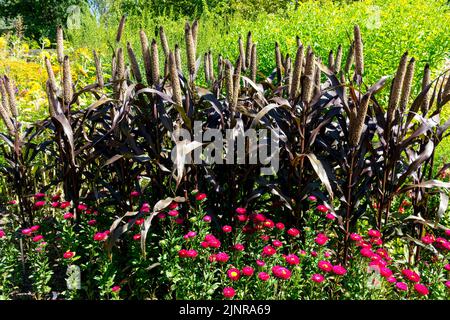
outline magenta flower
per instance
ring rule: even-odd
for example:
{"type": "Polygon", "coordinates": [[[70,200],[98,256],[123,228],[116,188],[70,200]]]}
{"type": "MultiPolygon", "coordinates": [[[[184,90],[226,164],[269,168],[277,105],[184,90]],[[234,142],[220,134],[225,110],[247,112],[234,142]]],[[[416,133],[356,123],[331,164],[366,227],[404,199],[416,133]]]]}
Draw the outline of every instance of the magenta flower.
{"type": "Polygon", "coordinates": [[[360,236],[360,235],[356,233],[352,233],[350,236],[350,239],[354,241],[360,241],[362,240],[362,236],[360,236]]]}
{"type": "Polygon", "coordinates": [[[315,242],[320,245],[325,245],[329,239],[325,234],[319,233],[315,239],[315,242]]]}
{"type": "Polygon", "coordinates": [[[168,213],[169,216],[173,217],[177,217],[179,214],[180,213],[176,210],[170,210],[168,213]]]}
{"type": "Polygon", "coordinates": [[[234,297],[234,296],[236,292],[234,291],[236,290],[231,287],[225,287],[223,290],[223,294],[225,298],[230,298],[234,297]]]}
{"type": "Polygon", "coordinates": [[[323,275],[319,274],[313,274],[311,278],[312,281],[318,283],[320,283],[324,281],[325,279],[323,275]]]}
{"type": "Polygon", "coordinates": [[[277,223],[276,223],[275,227],[280,230],[282,230],[286,227],[285,226],[283,223],[279,222],[277,223]]]}
{"type": "Polygon", "coordinates": [[[299,235],[300,233],[301,232],[297,229],[295,228],[291,228],[287,231],[288,235],[295,237],[299,235]]]}
{"type": "Polygon", "coordinates": [[[43,207],[46,203],[45,201],[39,201],[35,202],[34,206],[35,208],[39,208],[43,207]]]}
{"type": "Polygon", "coordinates": [[[414,288],[419,295],[425,296],[429,294],[429,289],[424,285],[419,283],[415,283],[417,284],[414,284],[414,288]]]}
{"type": "Polygon", "coordinates": [[[266,281],[270,279],[270,275],[265,272],[259,272],[258,274],[258,278],[263,281],[266,281]]]}
{"type": "Polygon", "coordinates": [[[207,195],[204,193],[200,193],[196,195],[195,199],[198,201],[202,201],[207,198],[207,195]]]}
{"type": "Polygon", "coordinates": [[[265,246],[263,249],[263,255],[270,256],[274,255],[276,253],[276,249],[271,246],[265,246]]]}
{"type": "Polygon", "coordinates": [[[408,269],[404,269],[406,270],[402,270],[402,274],[409,280],[416,283],[420,282],[420,277],[415,271],[408,269]]]}
{"type": "Polygon", "coordinates": [[[20,232],[24,235],[30,235],[32,232],[33,231],[29,228],[25,228],[27,229],[24,229],[20,232]]]}
{"type": "Polygon", "coordinates": [[[96,241],[103,241],[107,239],[108,235],[106,232],[98,232],[94,235],[93,239],[96,241]]]}
{"type": "Polygon", "coordinates": [[[70,202],[66,201],[64,203],[63,201],[60,205],[60,208],[63,209],[64,209],[70,206],[71,205],[70,202]]]}
{"type": "Polygon", "coordinates": [[[223,252],[220,252],[216,254],[215,257],[218,262],[222,262],[224,263],[228,261],[229,259],[229,255],[227,253],[223,252]]]}
{"type": "Polygon", "coordinates": [[[368,235],[371,237],[373,237],[377,238],[381,237],[381,233],[377,230],[371,229],[368,231],[368,235]]]}
{"type": "Polygon", "coordinates": [[[70,250],[66,251],[63,255],[63,258],[66,259],[70,259],[74,257],[75,256],[75,252],[69,251],[70,250]]]}
{"type": "Polygon", "coordinates": [[[408,287],[406,283],[402,282],[397,282],[396,284],[396,288],[402,291],[407,291],[408,289],[408,287]]]}
{"type": "Polygon", "coordinates": [[[242,275],[247,276],[252,276],[254,272],[254,269],[253,268],[249,266],[246,266],[242,268],[242,275]]]}
{"type": "Polygon", "coordinates": [[[230,233],[232,231],[232,227],[228,225],[226,225],[222,227],[222,231],[225,233],[230,233]]]}
{"type": "Polygon", "coordinates": [[[113,292],[119,292],[121,289],[121,287],[117,285],[116,285],[112,287],[111,290],[113,292]]]}
{"type": "Polygon", "coordinates": [[[285,261],[290,265],[297,265],[301,262],[300,261],[299,257],[294,254],[287,254],[289,255],[285,256],[285,261]]]}
{"type": "Polygon", "coordinates": [[[135,240],[136,241],[141,239],[141,234],[139,233],[134,235],[133,236],[133,240],[135,240]]]}
{"type": "Polygon", "coordinates": [[[38,242],[41,241],[44,237],[41,235],[36,235],[36,236],[32,238],[33,243],[34,242],[38,242]]]}
{"type": "Polygon", "coordinates": [[[277,265],[272,268],[272,273],[277,277],[285,280],[290,278],[291,276],[291,271],[288,269],[284,267],[277,265]]]}
{"type": "Polygon", "coordinates": [[[332,269],[334,274],[339,275],[344,275],[348,272],[347,271],[343,266],[339,265],[334,265],[332,269]]]}
{"type": "Polygon", "coordinates": [[[235,268],[232,268],[227,271],[227,275],[230,280],[235,281],[239,280],[240,276],[240,272],[239,270],[235,268]]]}
{"type": "Polygon", "coordinates": [[[284,244],[280,241],[275,239],[275,240],[272,241],[272,244],[273,246],[279,248],[277,247],[282,247],[283,245],[284,244]]]}
{"type": "Polygon", "coordinates": [[[71,219],[75,217],[74,216],[72,213],[68,212],[64,214],[63,217],[65,220],[71,219]]]}
{"type": "Polygon", "coordinates": [[[323,271],[327,272],[331,272],[333,269],[333,268],[332,264],[328,261],[326,261],[322,260],[318,262],[318,267],[323,271]]]}
{"type": "Polygon", "coordinates": [[[139,197],[140,196],[140,192],[138,191],[133,191],[130,193],[130,197],[134,198],[135,197],[139,197]]]}

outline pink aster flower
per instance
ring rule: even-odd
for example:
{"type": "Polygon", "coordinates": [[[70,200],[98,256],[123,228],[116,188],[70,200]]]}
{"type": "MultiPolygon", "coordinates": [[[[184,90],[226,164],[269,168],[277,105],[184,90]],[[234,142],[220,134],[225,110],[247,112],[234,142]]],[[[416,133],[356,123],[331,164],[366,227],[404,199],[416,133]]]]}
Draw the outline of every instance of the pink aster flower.
{"type": "Polygon", "coordinates": [[[226,225],[222,227],[222,231],[225,233],[230,233],[232,231],[232,227],[228,225],[226,225]]]}
{"type": "Polygon", "coordinates": [[[254,269],[253,268],[249,266],[246,266],[242,268],[242,275],[247,276],[252,276],[254,272],[254,269]]]}
{"type": "Polygon", "coordinates": [[[333,268],[332,264],[328,261],[326,261],[322,260],[318,262],[318,267],[323,271],[327,272],[331,272],[333,269],[333,268]]]}
{"type": "Polygon", "coordinates": [[[272,273],[277,277],[285,280],[290,278],[291,276],[291,271],[288,269],[284,267],[277,265],[272,268],[272,273]]]}
{"type": "Polygon", "coordinates": [[[34,203],[34,207],[36,208],[40,208],[44,206],[46,203],[45,201],[38,201],[34,203]]]}
{"type": "Polygon", "coordinates": [[[435,237],[432,235],[428,234],[424,236],[421,239],[423,243],[427,244],[431,244],[435,242],[435,237]]]}
{"type": "Polygon", "coordinates": [[[407,291],[408,289],[408,287],[406,283],[402,282],[398,282],[394,285],[396,285],[396,288],[402,291],[407,291]]]}
{"type": "Polygon", "coordinates": [[[80,203],[77,207],[78,210],[82,211],[86,211],[88,208],[86,204],[80,203]]]}
{"type": "Polygon", "coordinates": [[[318,283],[320,283],[324,281],[325,279],[323,275],[319,274],[313,274],[311,278],[312,281],[318,283]]]}
{"type": "Polygon", "coordinates": [[[206,199],[207,197],[208,196],[204,193],[200,193],[196,195],[195,199],[198,201],[202,201],[206,199]]]}
{"type": "Polygon", "coordinates": [[[243,244],[239,243],[238,243],[234,245],[234,249],[238,251],[243,251],[245,248],[243,244]]]}
{"type": "Polygon", "coordinates": [[[413,282],[420,282],[420,277],[415,271],[408,269],[404,269],[406,270],[402,270],[402,274],[409,280],[413,282]]]}
{"type": "Polygon", "coordinates": [[[149,213],[151,208],[150,209],[150,205],[147,203],[143,203],[140,209],[141,212],[145,213],[149,213]]]}
{"type": "Polygon", "coordinates": [[[273,246],[279,248],[277,247],[282,247],[283,245],[284,244],[280,241],[276,239],[272,241],[272,244],[273,246]]]}
{"type": "Polygon", "coordinates": [[[282,230],[286,227],[285,226],[283,223],[279,222],[275,224],[275,227],[280,230],[282,230]]]}
{"type": "Polygon", "coordinates": [[[132,191],[130,194],[131,199],[132,198],[141,196],[140,195],[140,192],[138,191],[132,191]]]}
{"type": "Polygon", "coordinates": [[[178,216],[179,214],[180,213],[176,210],[170,210],[168,213],[169,216],[174,217],[178,216]]]}
{"type": "Polygon", "coordinates": [[[390,283],[396,283],[397,281],[395,277],[393,276],[389,276],[391,277],[386,278],[386,281],[390,283]]]}
{"type": "Polygon", "coordinates": [[[108,235],[107,233],[103,232],[97,232],[94,236],[94,240],[97,241],[103,241],[107,239],[108,235]]]}
{"type": "Polygon", "coordinates": [[[116,285],[112,287],[111,290],[113,292],[119,292],[121,289],[121,287],[117,285],[116,285]]]}
{"type": "Polygon", "coordinates": [[[227,275],[230,280],[235,281],[239,280],[240,276],[240,270],[239,270],[236,268],[232,268],[227,271],[227,275]]]}
{"type": "Polygon", "coordinates": [[[139,233],[134,235],[133,236],[133,240],[137,241],[141,239],[141,234],[139,233]]]}
{"type": "Polygon", "coordinates": [[[223,252],[220,252],[215,255],[216,261],[225,263],[226,262],[229,260],[229,255],[227,253],[223,252]]]}
{"type": "Polygon", "coordinates": [[[270,279],[270,275],[268,273],[264,272],[259,272],[258,274],[258,278],[263,281],[266,281],[270,279]]]}
{"type": "Polygon", "coordinates": [[[270,256],[274,255],[276,253],[276,249],[271,246],[265,246],[263,249],[263,255],[270,256]]]}
{"type": "Polygon", "coordinates": [[[223,290],[223,294],[225,298],[230,298],[234,297],[235,293],[236,293],[234,288],[230,287],[225,287],[223,290]]]}
{"type": "Polygon", "coordinates": [[[63,258],[66,259],[70,259],[74,257],[75,256],[75,252],[69,251],[70,250],[66,251],[63,255],[63,258]]]}
{"type": "Polygon", "coordinates": [[[262,260],[256,260],[256,264],[261,267],[264,266],[265,266],[265,262],[262,260]]]}
{"type": "Polygon", "coordinates": [[[211,216],[207,215],[206,214],[203,218],[203,221],[206,222],[211,222],[211,216]]]}
{"type": "Polygon", "coordinates": [[[315,241],[316,243],[320,245],[325,245],[329,239],[325,234],[320,233],[316,236],[315,241]]]}
{"type": "Polygon", "coordinates": [[[60,206],[60,202],[59,202],[53,201],[55,202],[51,202],[51,206],[54,208],[58,208],[60,206]]]}
{"type": "Polygon", "coordinates": [[[285,256],[285,260],[288,264],[293,265],[297,265],[301,262],[300,261],[299,257],[294,254],[289,254],[285,256]]]}
{"type": "Polygon", "coordinates": [[[20,232],[24,235],[30,235],[32,232],[33,231],[29,228],[25,228],[27,229],[24,229],[20,232]]]}
{"type": "Polygon", "coordinates": [[[386,278],[387,278],[391,277],[393,273],[389,268],[385,267],[380,267],[380,275],[386,278]]]}
{"type": "Polygon", "coordinates": [[[381,233],[377,230],[371,229],[368,231],[368,235],[371,237],[373,237],[377,238],[381,237],[381,233]]]}
{"type": "Polygon", "coordinates": [[[41,241],[44,237],[41,235],[36,235],[36,236],[32,238],[33,243],[34,242],[38,242],[41,241]]]}
{"type": "Polygon", "coordinates": [[[350,239],[354,241],[358,241],[358,242],[362,240],[362,236],[356,233],[352,233],[350,236],[350,239]]]}
{"type": "Polygon", "coordinates": [[[246,212],[246,208],[239,207],[236,209],[236,213],[239,215],[243,215],[246,214],[247,210],[246,212]]]}
{"type": "Polygon", "coordinates": [[[425,296],[429,294],[429,289],[424,285],[420,283],[416,283],[415,285],[414,283],[414,288],[419,295],[425,296]]]}
{"type": "Polygon", "coordinates": [[[324,205],[318,205],[317,208],[317,210],[324,213],[328,212],[328,208],[324,205]]]}
{"type": "Polygon", "coordinates": [[[308,200],[312,202],[313,202],[317,201],[317,199],[314,195],[310,195],[309,197],[308,195],[308,200]]]}
{"type": "Polygon", "coordinates": [[[62,209],[65,209],[71,205],[69,201],[64,201],[63,203],[62,201],[59,207],[62,209]]]}
{"type": "Polygon", "coordinates": [[[181,249],[180,251],[179,249],[178,255],[180,258],[184,258],[188,257],[188,251],[185,249],[181,249]]]}
{"type": "Polygon", "coordinates": [[[187,251],[187,257],[192,258],[194,258],[198,256],[198,252],[196,250],[192,249],[188,250],[187,251]]]}
{"type": "Polygon", "coordinates": [[[164,220],[166,218],[166,214],[162,212],[161,212],[157,214],[157,218],[161,220],[164,220]]]}
{"type": "Polygon", "coordinates": [[[72,213],[68,212],[64,214],[63,217],[66,221],[67,220],[74,218],[74,215],[72,213]]]}
{"type": "Polygon", "coordinates": [[[299,235],[300,233],[301,232],[297,229],[295,228],[291,228],[287,230],[288,235],[293,236],[291,237],[295,237],[299,235]]]}
{"type": "Polygon", "coordinates": [[[274,224],[273,220],[269,219],[266,219],[263,223],[264,227],[271,229],[272,228],[275,226],[275,222],[274,224]]]}
{"type": "Polygon", "coordinates": [[[334,274],[339,275],[344,275],[348,272],[347,271],[343,266],[339,265],[334,265],[336,266],[333,266],[332,270],[334,274]]]}

